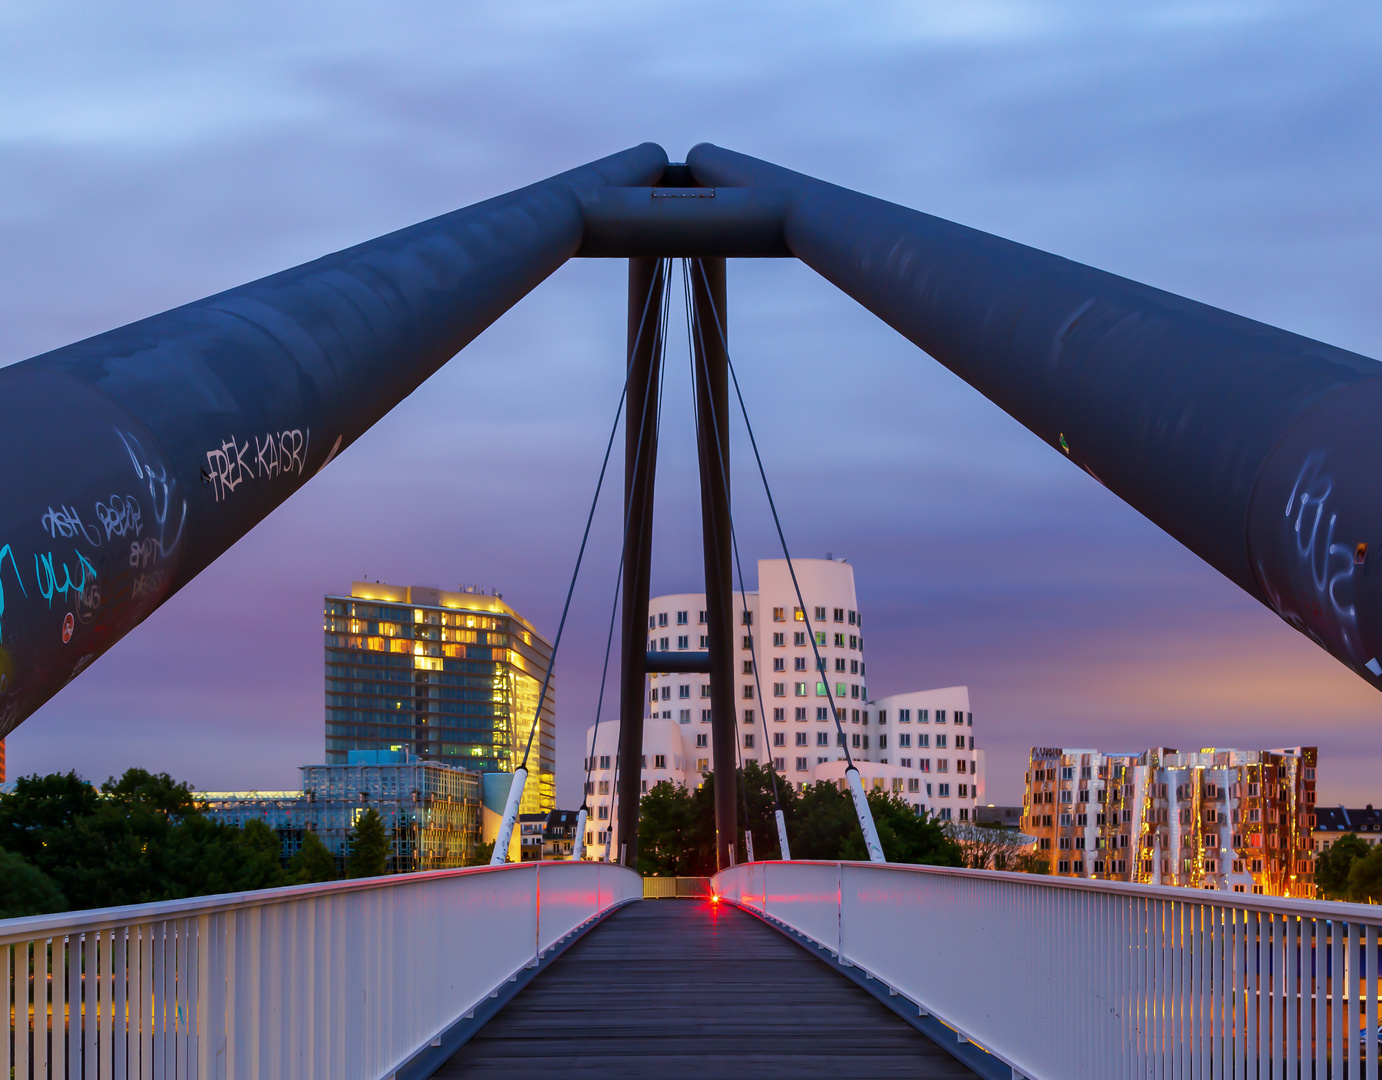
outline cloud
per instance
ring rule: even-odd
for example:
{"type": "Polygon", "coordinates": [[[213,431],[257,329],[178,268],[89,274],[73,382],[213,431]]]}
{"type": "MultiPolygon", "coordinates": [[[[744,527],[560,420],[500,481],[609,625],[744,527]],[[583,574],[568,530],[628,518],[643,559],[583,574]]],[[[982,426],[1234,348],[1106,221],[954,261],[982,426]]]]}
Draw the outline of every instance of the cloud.
{"type": "MultiPolygon", "coordinates": [[[[16,360],[509,189],[651,137],[676,158],[708,139],[1372,355],[1382,352],[1382,311],[1375,302],[1382,224],[1374,183],[1382,161],[1377,8],[1364,4],[826,4],[253,4],[213,11],[166,3],[10,5],[0,16],[0,363],[16,360]]],[[[1319,743],[1325,800],[1374,801],[1376,703],[1372,691],[800,264],[763,261],[730,268],[731,342],[794,552],[850,556],[869,623],[870,682],[878,692],[963,682],[971,686],[995,802],[1017,797],[1025,748],[1059,741],[1092,745],[1319,743]]],[[[590,262],[565,267],[10,738],[11,769],[77,768],[96,778],[142,763],[212,787],[291,786],[322,746],[321,597],[365,573],[400,582],[488,582],[551,635],[619,389],[624,327],[622,266],[590,262]]],[[[578,799],[579,738],[592,716],[617,556],[617,506],[603,507],[558,674],[562,801],[578,799]]],[[[700,540],[684,341],[670,350],[654,590],[697,589],[700,540]]],[[[736,517],[745,559],[774,555],[775,540],[741,434],[734,436],[736,517]]]]}

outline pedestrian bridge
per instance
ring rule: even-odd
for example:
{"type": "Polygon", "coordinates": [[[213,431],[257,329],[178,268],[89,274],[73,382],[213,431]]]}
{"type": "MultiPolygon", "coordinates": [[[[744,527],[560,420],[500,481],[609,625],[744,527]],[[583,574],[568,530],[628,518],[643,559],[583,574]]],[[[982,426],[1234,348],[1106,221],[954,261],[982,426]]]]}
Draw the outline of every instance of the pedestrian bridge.
{"type": "Polygon", "coordinates": [[[738,865],[711,878],[712,897],[646,900],[643,879],[622,866],[592,862],[536,863],[425,873],[0,921],[0,1005],[10,1024],[0,1047],[0,1077],[18,1080],[313,1077],[367,1080],[515,1076],[851,1076],[1083,1078],[1378,1078],[1377,1029],[1380,908],[1367,906],[932,867],[801,861],[738,865]]]}

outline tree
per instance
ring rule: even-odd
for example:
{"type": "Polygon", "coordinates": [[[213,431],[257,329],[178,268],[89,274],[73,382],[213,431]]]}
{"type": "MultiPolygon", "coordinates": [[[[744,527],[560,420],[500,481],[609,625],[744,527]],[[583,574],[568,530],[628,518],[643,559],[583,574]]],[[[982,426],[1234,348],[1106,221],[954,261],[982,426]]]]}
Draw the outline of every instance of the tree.
{"type": "Polygon", "coordinates": [[[1382,902],[1382,846],[1374,846],[1364,855],[1356,856],[1352,861],[1348,878],[1348,895],[1351,900],[1370,903],[1382,902]]]}
{"type": "Polygon", "coordinates": [[[493,851],[496,841],[491,841],[477,844],[471,857],[464,862],[463,866],[479,866],[488,865],[492,859],[493,851]]]}
{"type": "MultiPolygon", "coordinates": [[[[789,825],[789,845],[792,845],[790,827],[795,808],[795,792],[790,782],[755,760],[749,760],[739,774],[742,796],[748,803],[748,827],[752,832],[756,859],[761,860],[781,858],[776,818],[776,805],[773,786],[776,781],[777,797],[781,802],[785,818],[789,825]]],[[[742,841],[737,838],[740,859],[747,858],[742,841]]]]}
{"type": "Polygon", "coordinates": [[[966,865],[972,868],[981,869],[1010,870],[1023,853],[1023,849],[1032,845],[1034,841],[1031,837],[1012,829],[1007,829],[996,823],[951,822],[946,824],[945,831],[963,850],[966,865]]]}
{"type": "Polygon", "coordinates": [[[336,859],[314,831],[307,830],[303,833],[301,846],[290,862],[289,875],[292,884],[301,884],[334,881],[337,877],[336,859]]]}
{"type": "Polygon", "coordinates": [[[0,848],[0,919],[5,919],[63,911],[67,905],[62,893],[48,876],[20,855],[0,848]]]}
{"type": "Polygon", "coordinates": [[[832,860],[842,858],[848,839],[859,832],[859,825],[850,794],[829,781],[819,780],[796,795],[793,815],[789,823],[789,840],[794,858],[832,860]]]}
{"type": "Polygon", "coordinates": [[[1008,868],[1014,872],[1042,875],[1051,874],[1050,860],[1038,852],[1029,850],[1023,852],[1015,857],[1008,868]]]}
{"type": "Polygon", "coordinates": [[[715,872],[713,789],[706,795],[706,788],[711,786],[709,780],[700,790],[692,791],[666,780],[657,784],[641,798],[639,812],[639,841],[637,866],[639,873],[652,876],[702,876],[715,872]]]}
{"type": "Polygon", "coordinates": [[[174,781],[167,773],[152,774],[141,768],[133,767],[126,771],[118,781],[111,776],[100,790],[110,799],[131,808],[145,809],[178,819],[200,814],[202,806],[187,783],[174,781]]]}
{"type": "MultiPolygon", "coordinates": [[[[920,813],[899,794],[875,790],[866,795],[886,860],[890,863],[917,865],[964,866],[964,857],[960,846],[946,834],[941,822],[926,813],[920,813]]],[[[840,858],[862,860],[869,858],[856,817],[854,830],[846,837],[840,858]]],[[[846,791],[852,809],[854,804],[846,791]]]]}
{"type": "Polygon", "coordinates": [[[391,850],[390,841],[378,812],[372,806],[358,819],[349,839],[349,851],[346,868],[346,877],[353,879],[378,876],[388,873],[391,850]]]}
{"type": "Polygon", "coordinates": [[[1317,860],[1315,878],[1317,889],[1322,898],[1345,900],[1349,898],[1349,877],[1355,859],[1367,857],[1372,849],[1363,840],[1351,833],[1338,838],[1317,860]]]}

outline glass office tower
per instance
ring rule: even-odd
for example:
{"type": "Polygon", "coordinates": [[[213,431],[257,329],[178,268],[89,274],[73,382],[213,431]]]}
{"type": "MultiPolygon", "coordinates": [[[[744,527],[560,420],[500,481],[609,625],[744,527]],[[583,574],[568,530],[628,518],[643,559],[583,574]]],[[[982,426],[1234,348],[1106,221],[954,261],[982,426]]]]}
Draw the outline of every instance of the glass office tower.
{"type": "MultiPolygon", "coordinates": [[[[403,750],[423,759],[458,765],[480,772],[510,772],[521,762],[537,709],[542,684],[552,646],[498,596],[476,591],[451,592],[437,588],[353,581],[350,596],[325,596],[326,763],[345,764],[350,750],[403,750]]],[[[528,762],[530,777],[521,808],[524,812],[545,812],[555,808],[555,678],[543,706],[528,762]]]]}

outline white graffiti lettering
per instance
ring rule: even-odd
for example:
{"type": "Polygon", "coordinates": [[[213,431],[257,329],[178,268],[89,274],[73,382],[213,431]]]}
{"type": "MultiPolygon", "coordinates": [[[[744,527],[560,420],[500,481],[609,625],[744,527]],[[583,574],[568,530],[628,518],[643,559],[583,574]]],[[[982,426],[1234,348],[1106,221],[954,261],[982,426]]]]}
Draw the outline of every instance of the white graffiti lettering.
{"type": "MultiPolygon", "coordinates": [[[[130,433],[116,430],[129,455],[137,477],[147,481],[157,536],[153,537],[157,544],[160,557],[166,557],[176,546],[180,540],[186,517],[187,508],[185,499],[177,499],[177,517],[176,526],[170,538],[170,508],[174,507],[176,481],[170,477],[164,465],[154,465],[144,450],[137,437],[130,433]]],[[[140,530],[136,528],[136,535],[140,535],[140,530]]]]}
{"type": "Polygon", "coordinates": [[[137,569],[144,569],[149,567],[158,555],[158,544],[151,539],[131,541],[129,560],[130,566],[137,569]]]}
{"type": "Polygon", "coordinates": [[[95,505],[95,512],[98,521],[104,530],[106,539],[116,536],[122,538],[132,533],[137,536],[141,533],[143,525],[140,505],[133,496],[121,496],[113,494],[108,504],[98,501],[95,505]]]}
{"type": "Polygon", "coordinates": [[[271,480],[280,476],[301,476],[305,467],[311,429],[291,429],[253,437],[242,444],[235,435],[223,440],[220,446],[206,452],[206,466],[203,470],[203,482],[212,488],[215,501],[220,502],[226,499],[246,480],[271,480]]]}
{"type": "Polygon", "coordinates": [[[83,523],[77,510],[70,506],[62,506],[55,509],[51,505],[41,519],[42,526],[49,535],[55,539],[71,539],[78,536],[94,546],[99,546],[101,539],[99,532],[83,523]]]}
{"type": "Polygon", "coordinates": [[[1334,542],[1337,514],[1327,512],[1327,503],[1332,493],[1332,478],[1321,475],[1322,455],[1311,455],[1302,466],[1285,509],[1285,516],[1293,529],[1298,557],[1307,565],[1315,591],[1327,600],[1335,615],[1348,621],[1356,618],[1353,604],[1344,604],[1335,592],[1340,583],[1351,579],[1355,568],[1353,553],[1348,546],[1334,542]],[[1331,574],[1331,565],[1338,568],[1331,574]]]}

